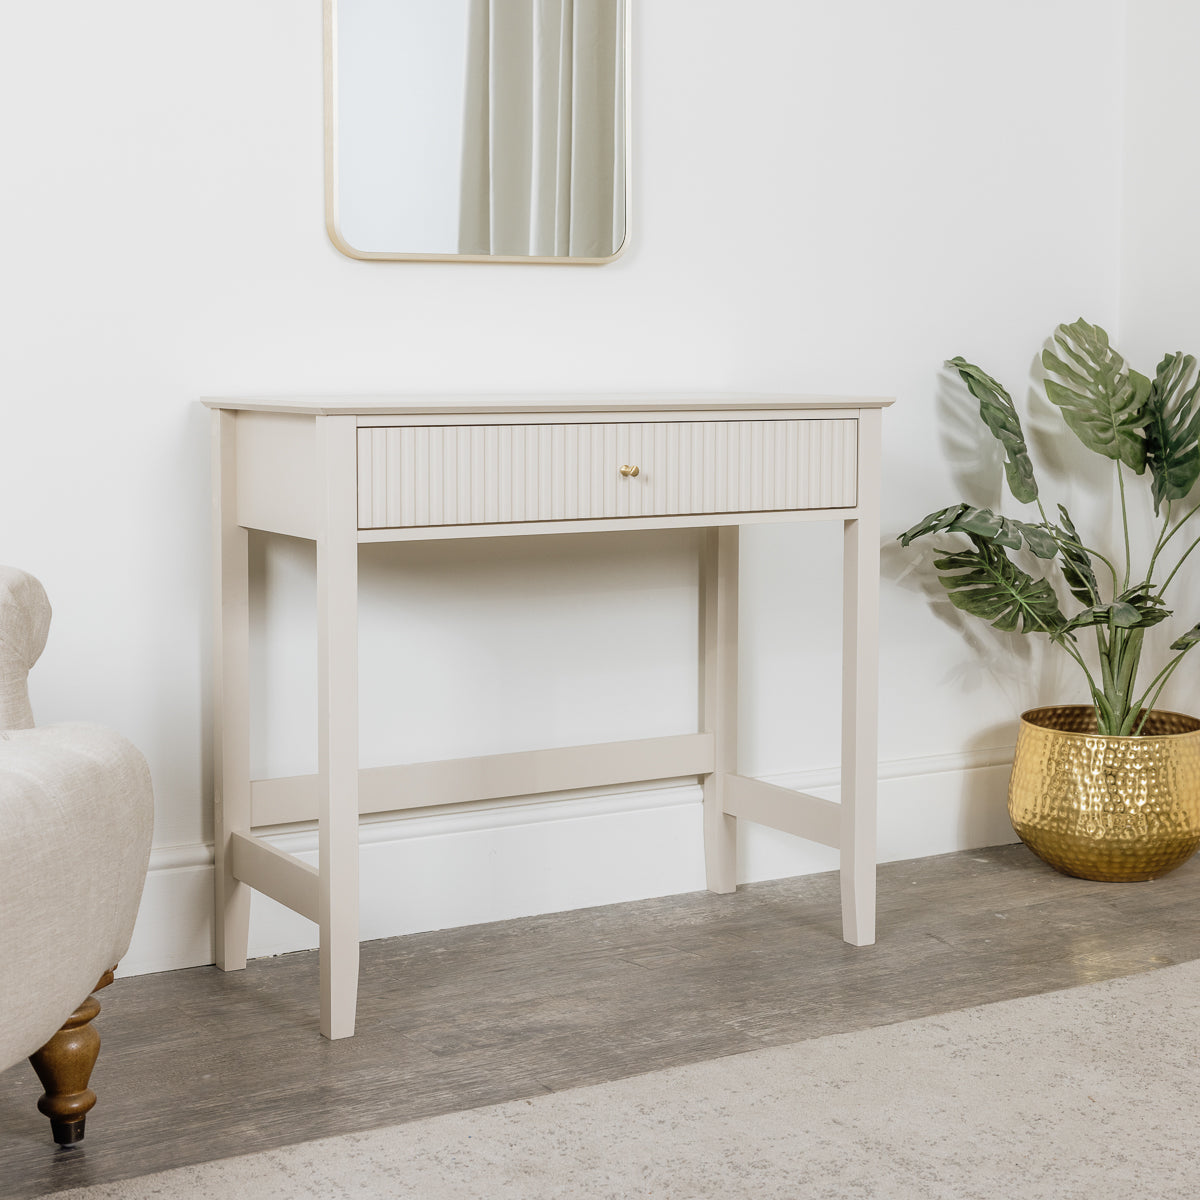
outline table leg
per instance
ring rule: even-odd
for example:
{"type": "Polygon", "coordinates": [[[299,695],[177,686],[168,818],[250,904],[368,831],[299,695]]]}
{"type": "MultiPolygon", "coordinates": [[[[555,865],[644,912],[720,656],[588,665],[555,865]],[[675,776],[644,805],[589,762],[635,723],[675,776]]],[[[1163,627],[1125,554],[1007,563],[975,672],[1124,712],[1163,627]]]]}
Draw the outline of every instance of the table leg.
{"type": "Polygon", "coordinates": [[[358,719],[356,424],[353,417],[317,417],[318,477],[324,480],[324,517],[317,547],[318,638],[319,917],[321,1006],[321,1032],[331,1040],[354,1035],[359,962],[358,719]]]}
{"type": "Polygon", "coordinates": [[[214,933],[216,965],[228,972],[246,967],[251,888],[233,877],[229,840],[232,832],[250,833],[249,669],[248,532],[237,523],[235,412],[214,410],[212,428],[214,579],[214,656],[213,701],[215,894],[214,933]]]}
{"type": "Polygon", "coordinates": [[[707,530],[702,548],[700,633],[701,697],[701,729],[714,735],[714,771],[702,778],[706,880],[709,891],[727,893],[736,890],[736,818],[724,812],[724,777],[737,769],[737,673],[738,623],[739,526],[731,525],[707,530]]]}
{"type": "Polygon", "coordinates": [[[859,518],[845,522],[844,575],[840,874],[844,940],[853,945],[869,945],[875,942],[878,664],[879,516],[878,497],[879,411],[863,412],[859,425],[859,518]]]}

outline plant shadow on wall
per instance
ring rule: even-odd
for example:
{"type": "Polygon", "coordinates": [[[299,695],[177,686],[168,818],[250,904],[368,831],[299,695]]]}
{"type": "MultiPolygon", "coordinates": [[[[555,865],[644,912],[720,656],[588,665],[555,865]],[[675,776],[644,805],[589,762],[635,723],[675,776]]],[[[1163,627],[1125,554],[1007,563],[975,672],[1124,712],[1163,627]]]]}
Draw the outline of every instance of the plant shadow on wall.
{"type": "Polygon", "coordinates": [[[1200,638],[1200,622],[1175,635],[1157,666],[1140,673],[1144,651],[1172,616],[1166,594],[1200,542],[1184,529],[1200,507],[1187,501],[1200,475],[1200,389],[1194,357],[1178,352],[1165,355],[1152,378],[1135,371],[1110,344],[1105,331],[1082,320],[1058,327],[1042,355],[1045,395],[1083,447],[1109,463],[1122,523],[1118,549],[1103,548],[1088,522],[1081,531],[1066,503],[1043,497],[1012,396],[995,379],[961,357],[949,362],[978,404],[979,417],[1000,446],[1008,489],[1030,519],[1006,517],[989,506],[963,501],[931,514],[899,536],[903,548],[928,535],[960,535],[939,545],[931,564],[953,607],[1004,633],[1042,634],[1081,669],[1091,704],[1024,713],[1010,788],[1010,815],[1018,832],[1043,858],[1068,873],[1115,879],[1150,878],[1178,864],[1200,845],[1200,720],[1154,711],[1163,689],[1200,638]],[[1153,547],[1136,555],[1130,530],[1130,490],[1139,477],[1148,485],[1157,522],[1153,547]],[[1030,815],[1054,829],[1036,845],[1021,823],[1030,815]]]}
{"type": "MultiPolygon", "coordinates": [[[[1035,697],[1053,692],[1062,664],[1030,640],[974,620],[952,603],[931,565],[940,553],[927,543],[911,550],[893,542],[882,547],[882,572],[890,580],[923,596],[935,618],[959,635],[971,651],[944,676],[942,683],[955,695],[968,696],[989,681],[1001,690],[1015,712],[1027,706],[1035,697]]],[[[939,375],[935,400],[939,440],[955,486],[968,503],[982,510],[999,509],[1003,485],[1003,451],[995,439],[979,437],[979,423],[970,406],[963,404],[963,388],[956,372],[951,369],[939,375]]],[[[978,731],[972,739],[971,750],[990,750],[1013,743],[1012,723],[1007,721],[978,731]]]]}

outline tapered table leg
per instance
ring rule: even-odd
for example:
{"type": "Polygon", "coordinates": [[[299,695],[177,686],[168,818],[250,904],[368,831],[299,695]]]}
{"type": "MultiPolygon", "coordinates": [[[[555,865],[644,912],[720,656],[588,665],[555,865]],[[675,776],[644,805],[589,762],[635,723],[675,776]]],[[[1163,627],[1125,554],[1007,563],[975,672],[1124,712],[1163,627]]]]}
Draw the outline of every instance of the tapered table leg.
{"type": "Polygon", "coordinates": [[[321,1032],[330,1039],[349,1037],[354,1033],[359,963],[358,716],[356,423],[354,417],[318,417],[317,422],[318,465],[324,482],[323,528],[317,547],[318,634],[319,916],[320,938],[321,1032]]]}
{"type": "Polygon", "coordinates": [[[737,770],[737,694],[739,526],[733,525],[707,530],[702,549],[701,591],[701,729],[714,735],[714,770],[702,779],[706,880],[708,889],[719,894],[736,890],[737,819],[724,811],[724,777],[737,770]]]}
{"type": "Polygon", "coordinates": [[[859,518],[845,522],[844,547],[844,577],[840,874],[844,940],[855,945],[869,945],[875,942],[878,679],[879,503],[880,411],[864,409],[859,418],[859,518]]]}
{"type": "Polygon", "coordinates": [[[251,889],[233,876],[229,840],[232,832],[251,833],[249,721],[249,600],[247,531],[237,524],[236,412],[214,409],[212,431],[214,574],[214,680],[213,684],[215,899],[214,929],[216,965],[223,970],[237,970],[246,967],[251,889]]]}

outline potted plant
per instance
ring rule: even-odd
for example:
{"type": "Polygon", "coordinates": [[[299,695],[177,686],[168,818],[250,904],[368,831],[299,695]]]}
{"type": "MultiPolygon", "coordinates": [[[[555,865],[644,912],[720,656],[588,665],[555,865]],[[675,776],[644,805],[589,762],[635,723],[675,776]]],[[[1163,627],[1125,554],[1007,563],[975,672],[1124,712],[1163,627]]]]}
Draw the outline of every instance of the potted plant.
{"type": "Polygon", "coordinates": [[[962,503],[935,512],[899,536],[903,546],[929,535],[960,534],[960,543],[939,548],[933,564],[953,606],[1002,630],[1044,635],[1078,665],[1087,681],[1091,704],[1036,709],[1022,715],[1009,791],[1009,813],[1018,834],[1034,852],[1061,871],[1090,879],[1151,879],[1183,863],[1200,845],[1200,720],[1154,708],[1165,686],[1200,636],[1200,623],[1174,639],[1164,660],[1142,671],[1146,632],[1172,616],[1165,594],[1200,541],[1178,536],[1200,507],[1186,502],[1200,475],[1200,384],[1193,355],[1167,353],[1152,379],[1133,370],[1110,344],[1105,331],[1082,320],[1058,326],[1042,358],[1046,395],[1084,447],[1113,461],[1122,521],[1123,553],[1107,555],[1089,543],[1061,502],[1052,520],[1045,507],[1012,396],[997,381],[960,356],[948,361],[979,404],[980,420],[1003,447],[1005,477],[1015,501],[1034,507],[1026,521],[962,503]],[[1134,564],[1126,484],[1141,476],[1149,485],[1158,531],[1153,548],[1134,564]]]}

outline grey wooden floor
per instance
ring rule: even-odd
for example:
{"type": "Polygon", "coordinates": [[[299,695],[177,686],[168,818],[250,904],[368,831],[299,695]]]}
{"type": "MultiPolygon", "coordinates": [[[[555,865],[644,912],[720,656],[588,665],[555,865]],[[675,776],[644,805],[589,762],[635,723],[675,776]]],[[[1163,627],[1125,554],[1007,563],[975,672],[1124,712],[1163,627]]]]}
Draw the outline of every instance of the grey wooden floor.
{"type": "Polygon", "coordinates": [[[363,946],[358,1035],[333,1044],[317,1035],[317,955],[304,953],[253,962],[247,971],[226,975],[210,967],[119,980],[101,995],[104,1046],[92,1083],[99,1096],[82,1147],[57,1151],[34,1104],[41,1088],[25,1063],[0,1074],[0,1195],[12,1200],[280,1145],[629,1076],[659,1068],[1091,982],[1200,958],[1200,922],[1195,915],[1200,858],[1158,882],[1126,885],[1092,884],[1055,874],[1018,845],[881,866],[878,945],[858,950],[841,943],[837,877],[833,874],[745,886],[730,897],[702,893],[367,943],[363,946]]]}

